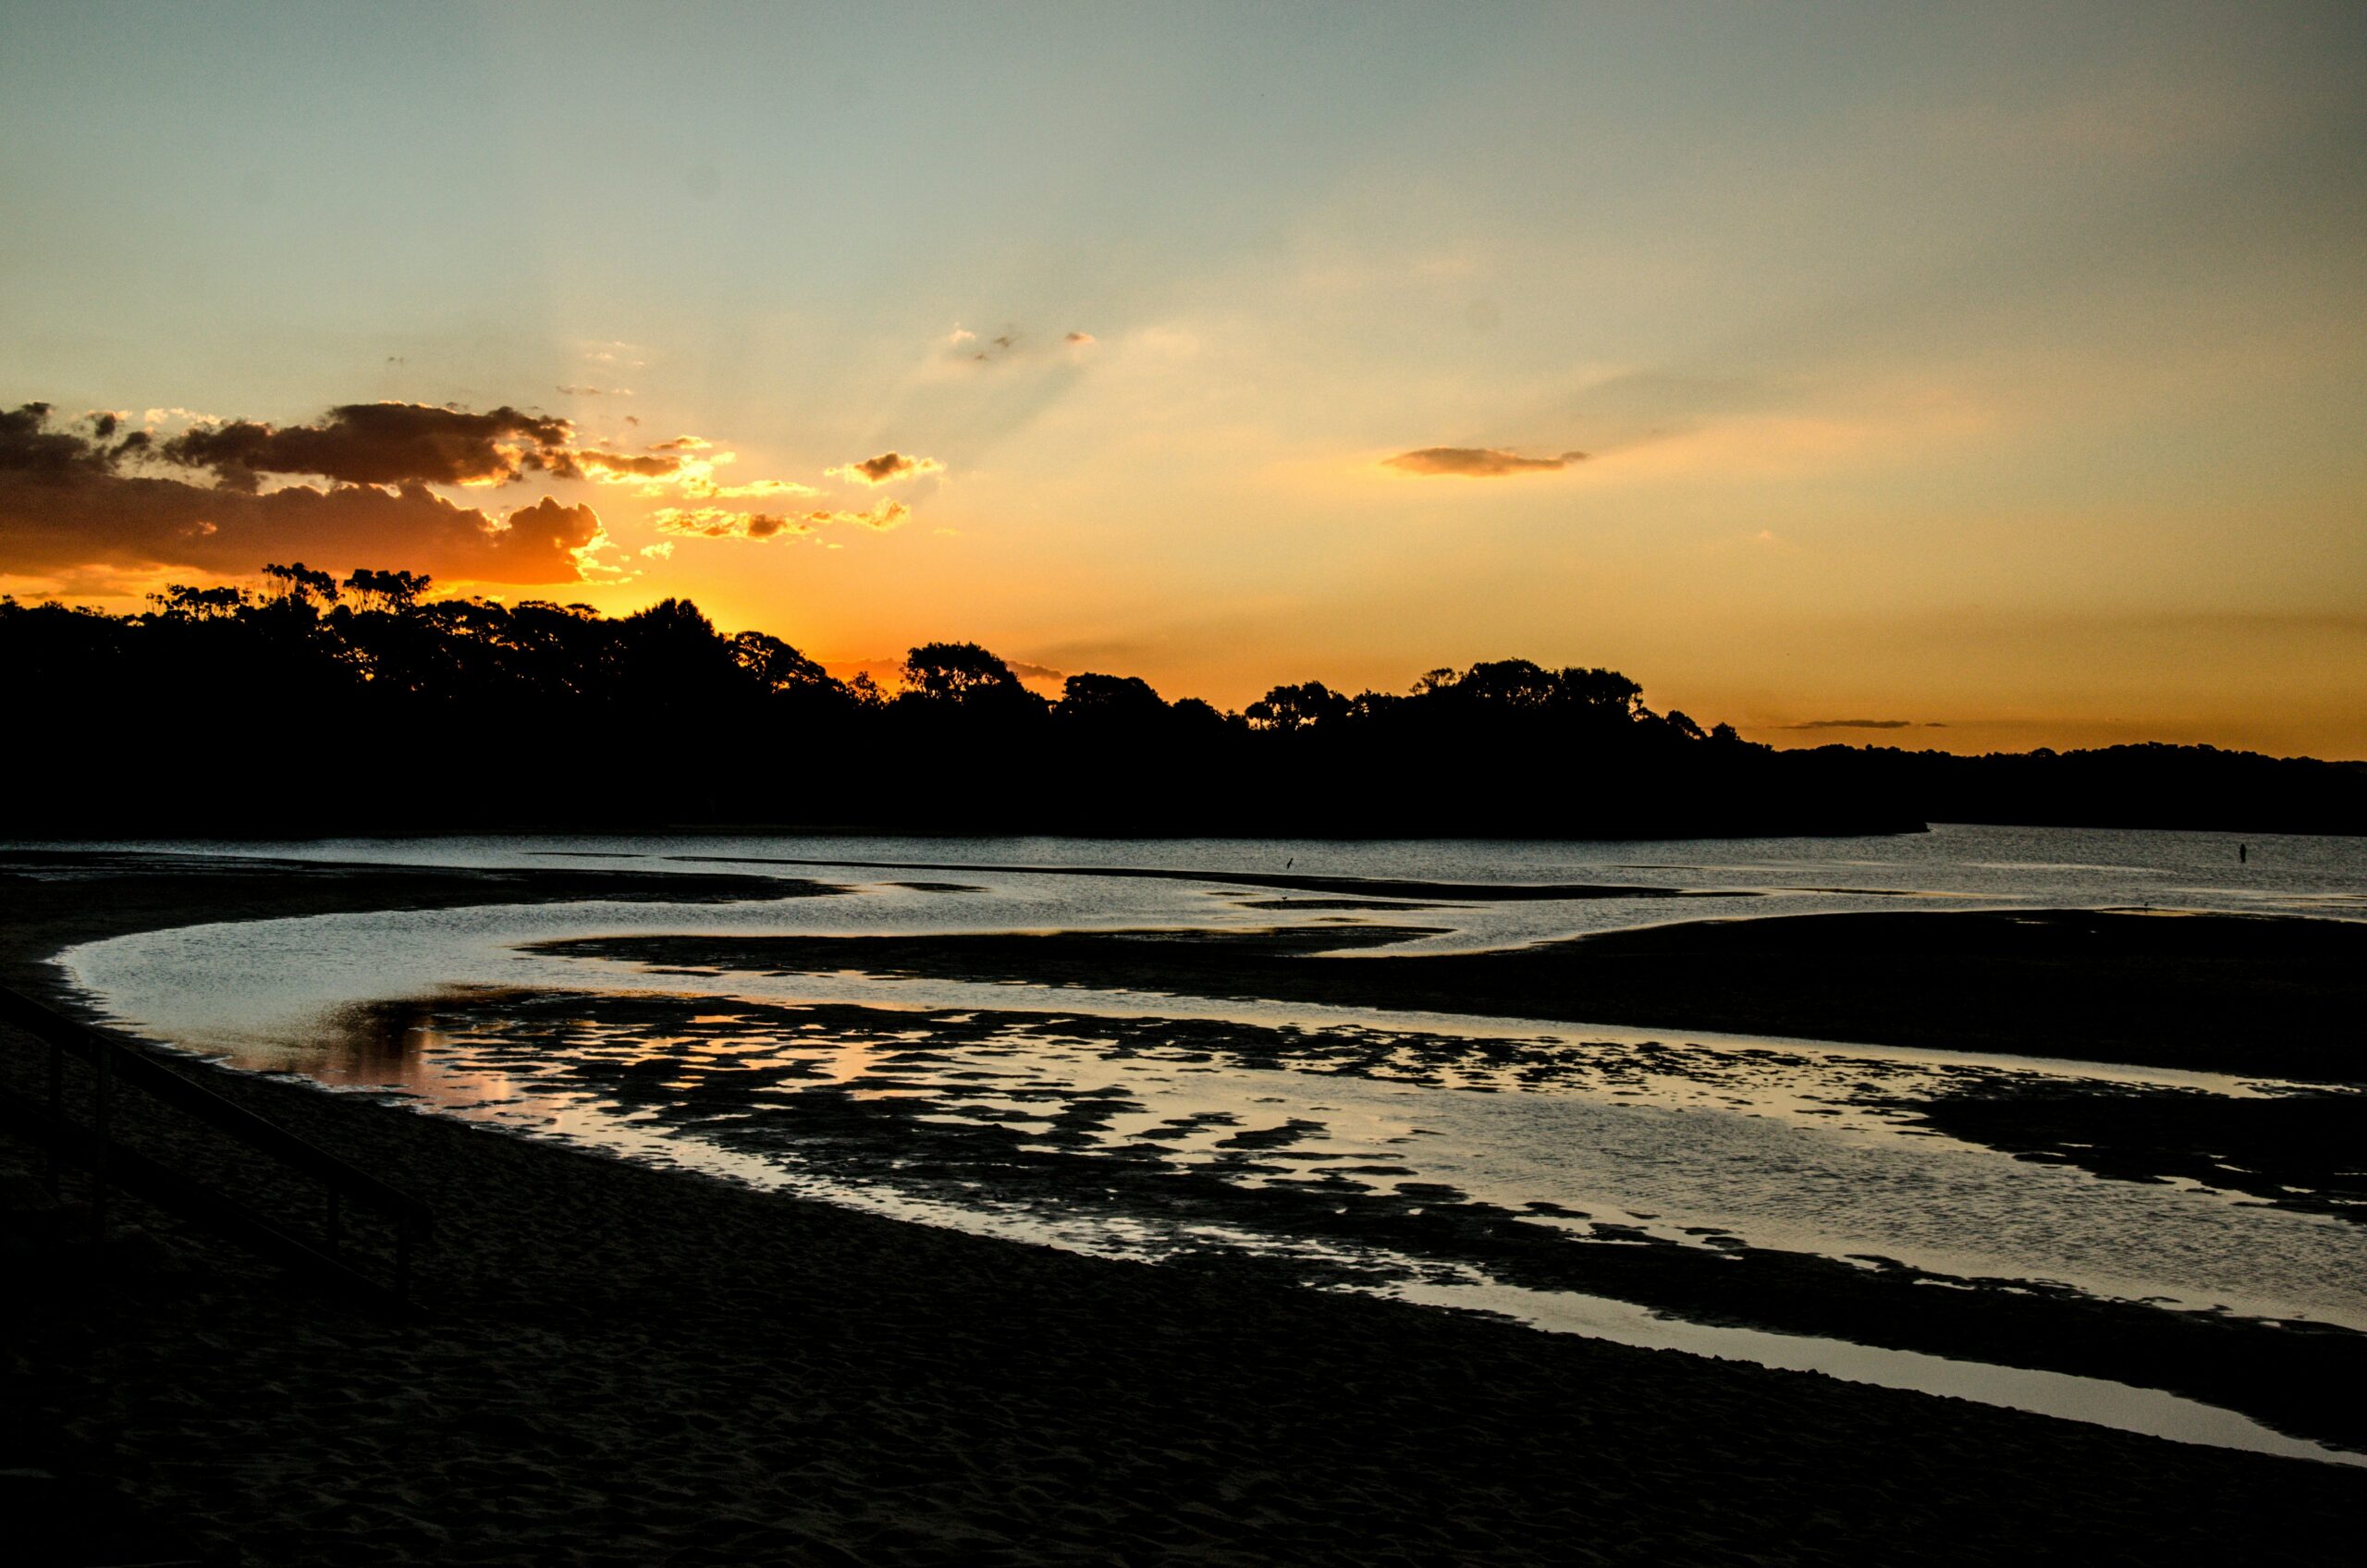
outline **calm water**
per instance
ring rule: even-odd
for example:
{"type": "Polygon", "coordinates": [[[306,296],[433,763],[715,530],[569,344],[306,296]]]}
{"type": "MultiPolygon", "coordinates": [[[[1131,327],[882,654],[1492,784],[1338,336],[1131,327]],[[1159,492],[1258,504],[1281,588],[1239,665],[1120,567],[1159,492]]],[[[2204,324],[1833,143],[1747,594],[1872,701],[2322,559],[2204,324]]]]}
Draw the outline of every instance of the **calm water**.
{"type": "Polygon", "coordinates": [[[1233,1247],[1299,1263],[1310,1278],[1493,1306],[1550,1326],[1968,1395],[2196,1439],[2316,1453],[2229,1414],[2112,1384],[1674,1321],[1613,1301],[1527,1286],[1488,1256],[1435,1242],[1425,1212],[1489,1204],[1586,1241],[1890,1259],[1937,1274],[2367,1329],[2367,1226],[2186,1183],[2112,1182],[1935,1135],[1900,1116],[1895,1103],[1993,1080],[2182,1086],[2237,1096],[2281,1091],[2261,1081],[1886,1048],[1033,986],[650,967],[530,948],[579,937],[1260,927],[1322,921],[1424,926],[1410,949],[1490,948],[1671,919],[1906,908],[2141,907],[2367,917],[2367,856],[2355,839],[2238,839],[2219,835],[1954,827],[1901,839],[1635,844],[1156,842],[806,838],[462,839],[155,849],[384,864],[592,867],[815,878],[850,892],[717,906],[604,903],[347,915],[189,927],[89,945],[66,956],[71,976],[120,1022],[152,1037],[351,1088],[395,1088],[438,1110],[903,1216],[1124,1256],[1233,1247]],[[1464,900],[1371,913],[1310,908],[1279,889],[1075,873],[1114,866],[1269,873],[1478,883],[1622,883],[1687,895],[1515,902],[1464,900]]]}

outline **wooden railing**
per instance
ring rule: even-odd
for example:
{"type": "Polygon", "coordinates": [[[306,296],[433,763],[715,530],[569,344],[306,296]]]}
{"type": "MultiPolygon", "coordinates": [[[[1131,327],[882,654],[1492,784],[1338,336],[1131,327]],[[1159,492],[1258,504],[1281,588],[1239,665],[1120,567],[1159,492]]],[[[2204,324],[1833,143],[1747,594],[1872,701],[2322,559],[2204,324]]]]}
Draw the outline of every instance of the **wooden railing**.
{"type": "Polygon", "coordinates": [[[170,1066],[140,1044],[58,1011],[11,989],[0,987],[0,1020],[48,1046],[47,1104],[0,1091],[0,1117],[46,1143],[53,1187],[60,1162],[75,1164],[91,1172],[92,1225],[104,1232],[110,1190],[121,1190],[270,1258],[313,1270],[333,1283],[407,1301],[413,1247],[433,1232],[433,1214],[420,1200],[223,1096],[170,1066]],[[319,1182],[325,1191],[320,1243],[307,1241],[118,1141],[114,1135],[115,1098],[123,1090],[135,1090],[319,1182]],[[389,1222],[394,1233],[392,1280],[374,1280],[345,1258],[341,1237],[343,1207],[346,1202],[374,1211],[389,1222]],[[64,1085],[67,1060],[88,1066],[92,1074],[91,1125],[82,1125],[67,1115],[64,1085]]]}

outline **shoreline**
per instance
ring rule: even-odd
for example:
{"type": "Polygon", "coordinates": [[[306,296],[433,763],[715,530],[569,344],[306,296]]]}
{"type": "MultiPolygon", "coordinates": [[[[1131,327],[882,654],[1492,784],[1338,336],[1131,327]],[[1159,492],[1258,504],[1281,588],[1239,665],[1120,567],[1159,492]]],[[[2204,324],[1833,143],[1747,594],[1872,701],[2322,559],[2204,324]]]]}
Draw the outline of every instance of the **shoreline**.
{"type": "MultiPolygon", "coordinates": [[[[128,1203],[125,1230],[94,1259],[61,1243],[43,1275],[55,1289],[10,1300],[10,1374],[56,1463],[237,1561],[961,1562],[1542,1562],[1844,1556],[1962,1562],[2157,1548],[2306,1562],[2367,1501],[2367,1480],[2338,1467],[2189,1447],[1939,1399],[1580,1340],[1392,1304],[1279,1286],[1218,1259],[1164,1268],[1110,1262],[923,1228],[508,1137],[347,1096],[180,1061],[212,1086],[430,1198],[444,1238],[421,1267],[421,1319],[391,1330],[128,1203]]],[[[117,929],[420,901],[506,902],[577,882],[370,870],[328,877],[279,868],[199,878],[127,875],[104,904],[12,888],[1,962],[15,984],[60,947],[117,929]]],[[[261,1204],[317,1201],[185,1132],[128,1111],[126,1134],[261,1204]]],[[[31,1056],[2,1041],[12,1077],[31,1056]]]]}

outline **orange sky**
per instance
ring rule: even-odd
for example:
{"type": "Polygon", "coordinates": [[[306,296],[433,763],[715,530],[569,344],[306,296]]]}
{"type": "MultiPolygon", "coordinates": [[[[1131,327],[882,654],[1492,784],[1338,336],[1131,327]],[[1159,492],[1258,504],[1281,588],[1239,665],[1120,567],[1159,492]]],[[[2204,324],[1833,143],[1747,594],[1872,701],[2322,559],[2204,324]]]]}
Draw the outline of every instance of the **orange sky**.
{"type": "Polygon", "coordinates": [[[1109,670],[1236,707],[1282,680],[1403,691],[1425,668],[1505,656],[1624,668],[1652,701],[1783,745],[1837,740],[1979,750],[2156,739],[2367,757],[2367,140],[2357,89],[2367,29],[2354,6],[1798,12],[1530,11],[1277,18],[1259,8],[1105,19],[1061,9],[870,17],[721,7],[683,18],[628,7],[578,9],[558,35],[522,5],[287,29],[254,12],[142,11],[136,28],[63,13],[0,51],[0,150],[18,221],[0,250],[0,405],[54,404],[47,432],[99,444],[92,409],[181,453],[128,451],[66,499],[31,445],[0,475],[0,588],[129,608],[156,582],[242,580],[268,559],[434,569],[448,586],[631,609],[671,594],[851,667],[931,639],[971,639],[1042,671],[1109,670]],[[329,410],[386,402],[546,423],[494,432],[483,472],[419,444],[362,450],[329,410]]]}

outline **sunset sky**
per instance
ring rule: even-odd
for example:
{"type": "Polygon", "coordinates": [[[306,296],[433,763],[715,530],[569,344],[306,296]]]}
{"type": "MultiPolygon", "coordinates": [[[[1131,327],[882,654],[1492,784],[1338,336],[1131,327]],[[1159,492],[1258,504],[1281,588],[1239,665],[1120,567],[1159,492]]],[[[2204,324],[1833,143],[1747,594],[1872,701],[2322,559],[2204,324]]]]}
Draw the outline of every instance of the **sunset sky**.
{"type": "Polygon", "coordinates": [[[0,589],[128,609],[161,582],[248,582],[266,560],[426,569],[449,589],[632,609],[672,594],[843,666],[956,638],[1049,671],[1105,670],[1237,707],[1282,680],[1401,690],[1429,667],[1514,655],[1625,669],[1651,701],[1783,744],[1837,739],[1968,750],[2158,739],[2367,757],[2367,6],[62,6],[0,1],[0,408],[50,404],[0,437],[0,589]]]}

